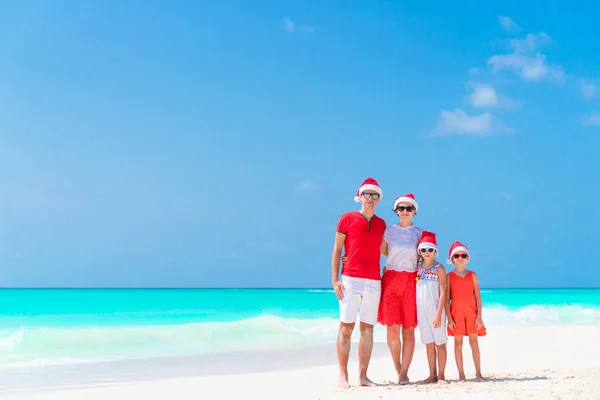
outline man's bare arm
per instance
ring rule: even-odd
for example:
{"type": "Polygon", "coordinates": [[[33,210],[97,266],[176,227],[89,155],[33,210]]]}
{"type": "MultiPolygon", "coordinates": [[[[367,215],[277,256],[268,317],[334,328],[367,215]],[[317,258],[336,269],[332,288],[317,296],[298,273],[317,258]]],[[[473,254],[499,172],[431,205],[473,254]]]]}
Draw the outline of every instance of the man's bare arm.
{"type": "Polygon", "coordinates": [[[343,286],[339,280],[339,271],[341,255],[346,235],[340,232],[336,232],[334,244],[332,254],[332,285],[337,296],[341,301],[342,295],[343,286]]]}

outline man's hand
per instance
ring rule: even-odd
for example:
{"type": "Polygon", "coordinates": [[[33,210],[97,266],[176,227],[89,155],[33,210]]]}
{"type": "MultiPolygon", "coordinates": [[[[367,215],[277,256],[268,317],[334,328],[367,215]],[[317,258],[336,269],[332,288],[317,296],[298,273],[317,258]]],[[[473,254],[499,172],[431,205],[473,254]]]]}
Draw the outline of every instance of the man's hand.
{"type": "Polygon", "coordinates": [[[344,286],[341,281],[338,280],[334,282],[333,287],[335,293],[338,299],[338,300],[342,300],[343,296],[343,290],[345,290],[344,286]]]}

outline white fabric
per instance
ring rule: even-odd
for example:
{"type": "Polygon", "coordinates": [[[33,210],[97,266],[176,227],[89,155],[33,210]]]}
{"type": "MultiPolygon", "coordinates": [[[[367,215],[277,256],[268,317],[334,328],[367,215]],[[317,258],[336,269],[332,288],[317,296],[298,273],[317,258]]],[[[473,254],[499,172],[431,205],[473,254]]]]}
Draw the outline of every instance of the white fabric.
{"type": "Polygon", "coordinates": [[[424,279],[418,279],[416,287],[416,294],[417,310],[418,326],[422,343],[426,344],[435,342],[438,345],[447,343],[447,334],[446,330],[447,324],[445,310],[442,311],[441,324],[439,328],[433,328],[433,320],[437,312],[440,297],[438,280],[424,279]]]}
{"type": "Polygon", "coordinates": [[[401,227],[398,225],[392,225],[387,227],[384,233],[384,239],[388,245],[388,256],[386,260],[385,268],[389,270],[413,272],[417,269],[417,244],[421,236],[422,229],[413,225],[406,227],[401,227]]]}
{"type": "Polygon", "coordinates": [[[368,324],[375,325],[377,321],[377,317],[381,293],[381,281],[362,278],[349,277],[342,274],[341,281],[344,287],[342,300],[339,300],[340,314],[340,320],[344,323],[355,323],[360,309],[360,321],[368,324]]]}

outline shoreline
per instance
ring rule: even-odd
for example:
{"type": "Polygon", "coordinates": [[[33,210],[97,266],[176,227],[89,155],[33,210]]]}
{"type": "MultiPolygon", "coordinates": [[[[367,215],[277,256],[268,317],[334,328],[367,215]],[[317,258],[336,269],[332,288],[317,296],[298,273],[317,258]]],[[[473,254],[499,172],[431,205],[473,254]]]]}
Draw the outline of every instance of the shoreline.
{"type": "MultiPolygon", "coordinates": [[[[283,370],[291,372],[308,368],[325,366],[337,363],[335,342],[293,346],[265,349],[259,349],[189,355],[156,357],[68,364],[27,368],[6,369],[0,372],[0,396],[6,393],[43,391],[49,388],[61,388],[68,389],[75,385],[82,387],[91,387],[108,383],[119,384],[132,384],[149,381],[226,375],[231,376],[258,373],[270,373],[283,370]]],[[[389,355],[386,343],[374,342],[372,361],[389,355]]],[[[351,358],[358,358],[357,352],[358,342],[352,341],[351,358]]]]}
{"type": "MultiPolygon", "coordinates": [[[[178,399],[243,397],[254,391],[260,393],[261,399],[279,398],[317,399],[358,398],[363,399],[396,398],[402,390],[402,396],[411,399],[435,393],[436,397],[457,398],[490,398],[581,399],[593,398],[600,389],[600,344],[593,339],[600,336],[600,325],[572,325],[568,326],[496,328],[480,339],[483,375],[491,380],[483,383],[456,381],[457,373],[454,360],[453,339],[449,338],[446,375],[450,385],[422,385],[414,384],[428,375],[425,351],[417,336],[417,345],[409,374],[412,384],[400,387],[390,384],[396,377],[385,343],[375,343],[368,376],[382,386],[372,388],[356,387],[357,371],[357,343],[352,344],[349,368],[351,389],[336,390],[338,369],[334,343],[255,352],[252,356],[241,361],[232,357],[220,359],[218,368],[200,374],[200,365],[207,362],[207,357],[190,356],[145,360],[145,364],[123,363],[117,368],[114,364],[97,369],[94,381],[77,381],[76,375],[67,374],[62,386],[57,384],[59,376],[38,371],[38,384],[45,375],[45,385],[32,386],[32,375],[24,373],[1,374],[0,396],[16,399],[88,399],[147,395],[174,396],[178,399]],[[16,387],[19,379],[30,387],[16,387]],[[6,388],[6,381],[10,381],[14,388],[6,388]],[[137,378],[124,381],[127,376],[137,378]]],[[[474,378],[470,349],[466,341],[463,351],[467,379],[474,378]]]]}

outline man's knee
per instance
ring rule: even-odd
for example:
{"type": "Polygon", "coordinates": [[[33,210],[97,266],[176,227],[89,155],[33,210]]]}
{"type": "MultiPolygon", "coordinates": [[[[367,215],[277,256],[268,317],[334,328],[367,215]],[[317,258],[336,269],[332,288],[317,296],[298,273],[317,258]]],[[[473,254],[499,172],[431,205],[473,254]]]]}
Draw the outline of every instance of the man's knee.
{"type": "Polygon", "coordinates": [[[342,338],[346,339],[350,339],[354,328],[355,323],[343,323],[343,321],[340,325],[339,331],[342,338]]]}
{"type": "Polygon", "coordinates": [[[364,323],[366,322],[361,322],[360,325],[360,332],[361,336],[366,337],[372,337],[373,335],[374,327],[372,324],[364,323]]]}

